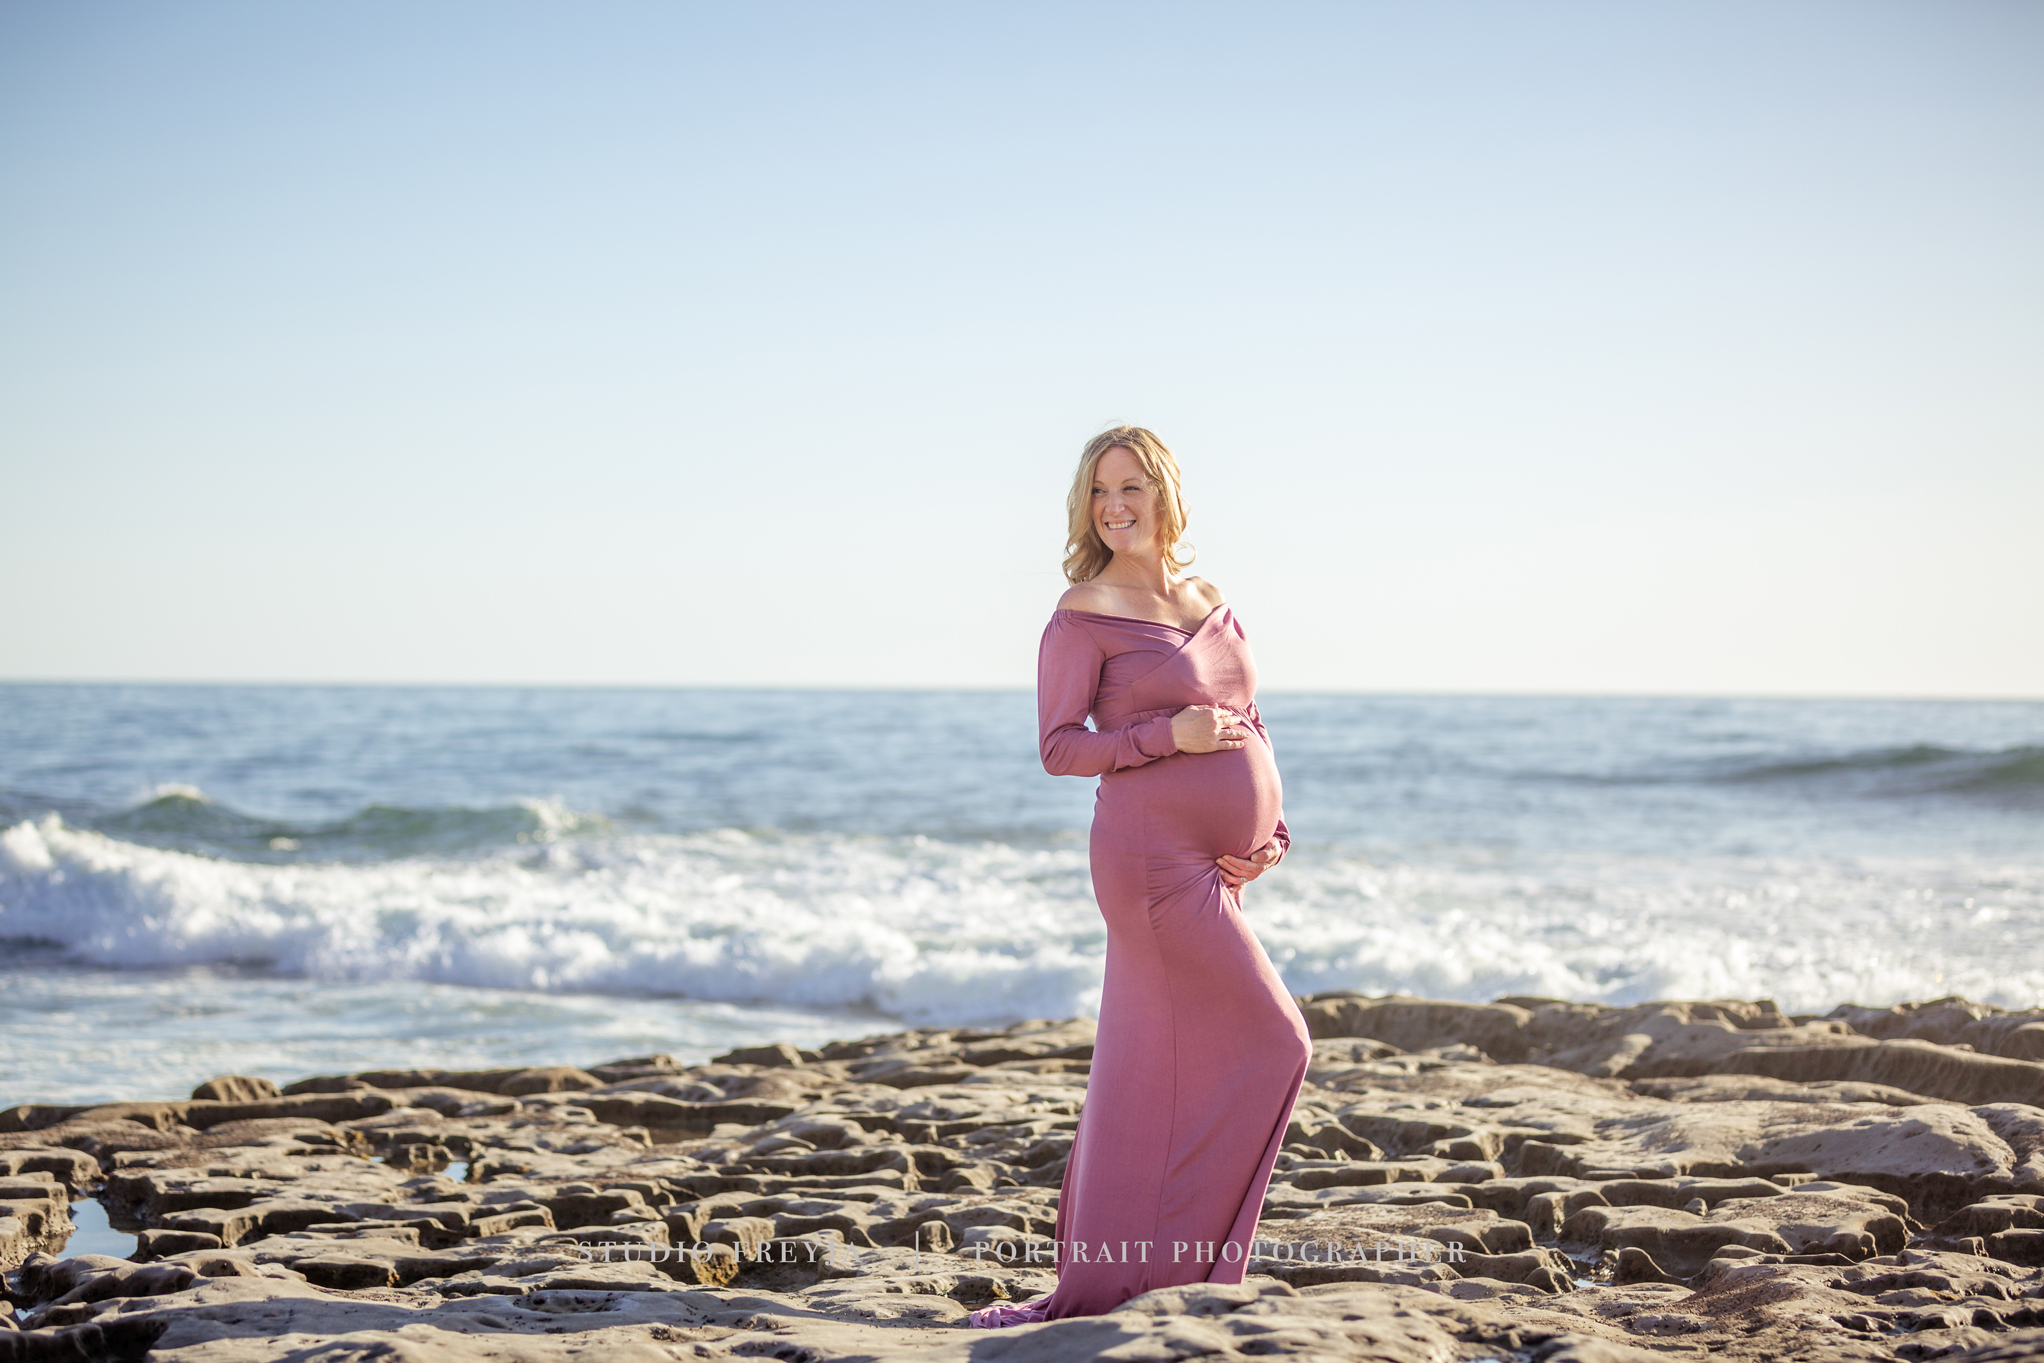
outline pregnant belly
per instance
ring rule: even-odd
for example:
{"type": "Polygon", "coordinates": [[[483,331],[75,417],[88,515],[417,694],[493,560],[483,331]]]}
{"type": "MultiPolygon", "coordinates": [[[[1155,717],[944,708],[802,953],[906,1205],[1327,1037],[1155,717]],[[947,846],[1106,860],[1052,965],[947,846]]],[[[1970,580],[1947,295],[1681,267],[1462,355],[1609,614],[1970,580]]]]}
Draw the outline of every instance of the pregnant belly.
{"type": "Polygon", "coordinates": [[[1145,845],[1152,850],[1204,860],[1223,855],[1247,856],[1271,839],[1281,810],[1281,786],[1275,762],[1268,748],[1253,737],[1242,749],[1200,754],[1181,753],[1103,778],[1099,794],[1100,814],[1125,827],[1139,818],[1145,845]]]}

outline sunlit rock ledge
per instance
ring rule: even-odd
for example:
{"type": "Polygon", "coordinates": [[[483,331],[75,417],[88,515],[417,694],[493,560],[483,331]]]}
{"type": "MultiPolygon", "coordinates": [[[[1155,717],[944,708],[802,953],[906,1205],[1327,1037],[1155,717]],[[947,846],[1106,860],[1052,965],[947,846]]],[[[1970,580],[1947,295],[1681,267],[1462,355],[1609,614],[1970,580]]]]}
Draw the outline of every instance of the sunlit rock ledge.
{"type": "Polygon", "coordinates": [[[0,1266],[9,1270],[0,1358],[215,1360],[861,1358],[1166,1360],[1247,1355],[1385,1360],[1601,1363],[1674,1354],[1742,1359],[2020,1359],[2044,1357],[2044,1011],[2010,1012],[1957,1000],[1789,1017],[1767,1002],[1656,1003],[1621,1009],[1521,997],[1480,1005],[1331,993],[1302,999],[1316,1049],[1241,1284],[1155,1291],[1108,1315],[982,1333],[963,1327],[971,1308],[1049,1290],[1058,1189],[1090,1068],[1094,1029],[1084,1020],[892,1033],[806,1050],[752,1047],[691,1067],[661,1055],[531,1070],[374,1072],[274,1085],[227,1075],[182,1100],[0,1110],[0,1266]],[[137,1238],[133,1259],[62,1255],[83,1198],[137,1238]]]}

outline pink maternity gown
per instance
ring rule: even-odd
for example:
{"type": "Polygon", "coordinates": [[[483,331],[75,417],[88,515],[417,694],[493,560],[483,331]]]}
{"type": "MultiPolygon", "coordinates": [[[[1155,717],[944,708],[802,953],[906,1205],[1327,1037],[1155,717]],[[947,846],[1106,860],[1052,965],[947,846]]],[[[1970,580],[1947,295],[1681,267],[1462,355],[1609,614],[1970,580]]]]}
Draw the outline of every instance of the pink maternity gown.
{"type": "Polygon", "coordinates": [[[1242,916],[1240,892],[1223,883],[1215,857],[1249,855],[1273,840],[1288,848],[1278,773],[1254,699],[1255,670],[1242,628],[1224,604],[1192,632],[1156,622],[1068,609],[1055,612],[1041,642],[1038,685],[1042,760],[1050,773],[1100,777],[1091,836],[1091,877],[1108,936],[1097,1040],[1085,1102],[1063,1181],[1056,1226],[1058,1284],[1046,1298],[974,1312],[974,1326],[998,1326],[1106,1312],[1148,1290],[1192,1282],[1240,1283],[1271,1173],[1312,1051],[1303,1017],[1242,916]],[[1194,704],[1223,704],[1247,720],[1254,735],[1241,749],[1200,754],[1176,752],[1170,717],[1194,704]]]}

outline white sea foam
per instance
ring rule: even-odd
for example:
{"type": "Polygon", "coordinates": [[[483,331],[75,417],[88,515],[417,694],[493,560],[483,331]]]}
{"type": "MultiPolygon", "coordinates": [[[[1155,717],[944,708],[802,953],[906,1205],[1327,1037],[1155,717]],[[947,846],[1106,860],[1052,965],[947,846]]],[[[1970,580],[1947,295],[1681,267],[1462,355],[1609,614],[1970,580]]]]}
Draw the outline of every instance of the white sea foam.
{"type": "MultiPolygon", "coordinates": [[[[1089,892],[1083,851],[827,833],[576,834],[472,857],[415,857],[369,863],[251,864],[147,847],[67,825],[53,814],[0,832],[0,941],[49,943],[81,963],[131,967],[254,961],[318,979],[399,978],[517,990],[648,993],[815,1008],[870,1007],[915,1023],[975,1023],[1095,1011],[1105,938],[1089,892]]],[[[1418,861],[1380,862],[1301,850],[1251,894],[1249,917],[1293,991],[1350,988],[1476,1000],[1517,993],[1625,1003],[1653,997],[1769,997],[1803,1010],[1955,993],[2025,1007],[2044,997],[2044,870],[1955,858],[1906,861],[1503,856],[1449,848],[1418,861]]]]}

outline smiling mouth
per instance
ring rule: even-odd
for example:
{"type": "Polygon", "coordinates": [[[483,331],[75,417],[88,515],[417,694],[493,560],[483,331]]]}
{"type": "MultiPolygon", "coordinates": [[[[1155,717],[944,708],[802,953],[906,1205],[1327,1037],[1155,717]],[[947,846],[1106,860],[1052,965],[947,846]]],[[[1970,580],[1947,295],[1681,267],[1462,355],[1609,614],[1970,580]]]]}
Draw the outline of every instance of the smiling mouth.
{"type": "Polygon", "coordinates": [[[1112,531],[1130,529],[1137,522],[1133,519],[1119,522],[1113,521],[1103,522],[1104,528],[1112,531]]]}

